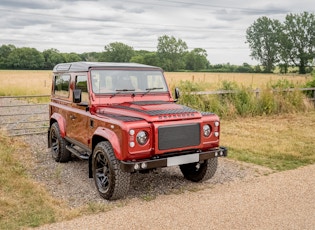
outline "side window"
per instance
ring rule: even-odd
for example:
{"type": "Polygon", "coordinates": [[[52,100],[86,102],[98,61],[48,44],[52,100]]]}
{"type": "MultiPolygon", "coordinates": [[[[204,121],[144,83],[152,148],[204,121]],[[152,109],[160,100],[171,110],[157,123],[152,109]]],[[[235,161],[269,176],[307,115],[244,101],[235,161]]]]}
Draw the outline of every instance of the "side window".
{"type": "Polygon", "coordinates": [[[55,84],[54,90],[54,94],[60,96],[65,97],[69,97],[69,91],[70,79],[70,75],[64,75],[58,76],[59,75],[55,76],[55,80],[54,84],[55,84]]]}
{"type": "Polygon", "coordinates": [[[75,87],[77,89],[81,89],[82,95],[82,102],[88,102],[89,100],[88,90],[87,85],[87,76],[83,75],[81,76],[76,76],[75,87]]]}

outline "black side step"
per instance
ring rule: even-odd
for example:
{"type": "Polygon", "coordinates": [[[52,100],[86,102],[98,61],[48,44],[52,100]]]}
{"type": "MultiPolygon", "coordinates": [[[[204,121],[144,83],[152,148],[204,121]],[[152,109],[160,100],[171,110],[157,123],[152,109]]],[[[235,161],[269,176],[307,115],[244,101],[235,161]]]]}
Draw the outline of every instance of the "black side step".
{"type": "Polygon", "coordinates": [[[66,145],[66,149],[76,156],[77,157],[82,160],[88,160],[89,158],[89,156],[88,155],[84,155],[79,151],[72,147],[68,145],[66,145]]]}

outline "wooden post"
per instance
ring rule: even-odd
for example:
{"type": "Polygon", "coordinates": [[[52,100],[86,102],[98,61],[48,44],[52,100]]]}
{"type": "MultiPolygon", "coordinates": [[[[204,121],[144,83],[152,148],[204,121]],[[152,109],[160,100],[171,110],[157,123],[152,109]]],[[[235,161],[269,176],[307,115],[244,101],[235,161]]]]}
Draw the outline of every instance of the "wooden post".
{"type": "Polygon", "coordinates": [[[259,98],[260,91],[259,88],[256,88],[256,98],[259,98]]]}

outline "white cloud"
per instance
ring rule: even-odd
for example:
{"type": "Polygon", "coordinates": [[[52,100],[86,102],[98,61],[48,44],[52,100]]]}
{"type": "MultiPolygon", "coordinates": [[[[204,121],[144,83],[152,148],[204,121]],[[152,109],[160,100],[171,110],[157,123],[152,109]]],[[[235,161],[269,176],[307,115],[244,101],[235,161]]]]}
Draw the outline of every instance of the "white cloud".
{"type": "Polygon", "coordinates": [[[79,1],[73,0],[69,1],[55,0],[48,1],[34,0],[2,0],[0,4],[0,27],[1,31],[0,44],[13,44],[19,47],[26,46],[35,48],[41,51],[51,48],[55,48],[62,52],[74,52],[79,53],[93,51],[99,52],[104,50],[104,46],[112,42],[119,41],[138,49],[156,50],[158,36],[166,35],[174,36],[185,41],[190,49],[197,48],[203,48],[207,50],[208,58],[212,64],[221,63],[241,64],[244,62],[256,64],[249,56],[250,52],[245,40],[246,29],[256,20],[262,16],[284,20],[286,13],[300,13],[315,8],[315,2],[308,0],[275,1],[267,0],[263,1],[243,0],[238,1],[222,0],[206,1],[176,0],[144,1],[146,0],[116,1],[79,1]]]}

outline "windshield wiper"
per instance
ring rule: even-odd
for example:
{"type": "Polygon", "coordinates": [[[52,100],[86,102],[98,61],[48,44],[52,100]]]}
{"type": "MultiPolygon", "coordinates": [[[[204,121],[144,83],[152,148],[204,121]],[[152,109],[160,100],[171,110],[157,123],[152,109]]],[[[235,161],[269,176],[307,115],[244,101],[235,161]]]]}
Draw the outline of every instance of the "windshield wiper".
{"type": "Polygon", "coordinates": [[[144,89],[147,91],[141,96],[147,95],[146,94],[153,90],[159,90],[164,88],[162,87],[153,87],[152,88],[148,88],[144,89]]]}
{"type": "Polygon", "coordinates": [[[136,90],[134,89],[116,89],[115,91],[117,92],[113,94],[110,98],[111,98],[117,95],[118,94],[120,94],[122,92],[133,92],[136,90]]]}

